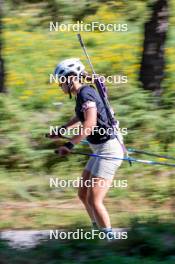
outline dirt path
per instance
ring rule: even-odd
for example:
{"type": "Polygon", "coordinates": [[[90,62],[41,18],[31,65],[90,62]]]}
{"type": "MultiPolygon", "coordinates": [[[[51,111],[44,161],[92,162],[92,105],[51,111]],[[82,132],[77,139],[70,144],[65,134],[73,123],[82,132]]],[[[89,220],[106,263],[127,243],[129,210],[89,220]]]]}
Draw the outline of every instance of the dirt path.
{"type": "Polygon", "coordinates": [[[78,198],[74,198],[76,199],[71,199],[63,200],[62,198],[61,202],[57,201],[45,202],[15,202],[12,201],[8,202],[1,202],[0,204],[0,208],[3,209],[21,209],[26,208],[24,209],[31,208],[47,208],[64,209],[77,209],[77,206],[79,209],[83,209],[82,203],[80,202],[78,198]]]}

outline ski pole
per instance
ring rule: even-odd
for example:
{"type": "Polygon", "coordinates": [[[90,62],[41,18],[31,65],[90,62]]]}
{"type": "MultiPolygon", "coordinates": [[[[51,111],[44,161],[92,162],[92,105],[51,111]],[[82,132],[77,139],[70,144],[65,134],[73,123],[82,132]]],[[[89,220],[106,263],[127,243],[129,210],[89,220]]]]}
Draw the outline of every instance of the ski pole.
{"type": "Polygon", "coordinates": [[[160,162],[147,160],[138,159],[129,157],[129,158],[127,157],[125,158],[111,157],[103,155],[100,155],[91,153],[75,152],[71,152],[74,154],[80,155],[84,155],[86,156],[98,158],[112,160],[110,159],[119,160],[127,161],[131,160],[129,161],[134,162],[142,163],[150,165],[162,165],[166,166],[175,167],[175,164],[168,163],[164,162],[160,162]]]}
{"type": "Polygon", "coordinates": [[[146,155],[153,156],[166,159],[170,159],[175,160],[175,157],[170,156],[166,155],[162,155],[146,151],[139,150],[132,148],[128,148],[128,151],[131,153],[145,154],[146,155]]]}

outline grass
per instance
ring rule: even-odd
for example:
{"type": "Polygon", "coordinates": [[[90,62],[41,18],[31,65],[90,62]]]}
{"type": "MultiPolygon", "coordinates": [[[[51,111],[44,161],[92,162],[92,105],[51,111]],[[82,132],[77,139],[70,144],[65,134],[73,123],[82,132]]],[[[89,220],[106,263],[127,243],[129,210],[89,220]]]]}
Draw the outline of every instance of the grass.
{"type": "MultiPolygon", "coordinates": [[[[89,224],[88,218],[76,198],[77,192],[76,188],[58,189],[50,189],[49,184],[49,177],[58,177],[62,179],[75,179],[80,176],[87,158],[73,155],[66,159],[59,159],[53,154],[53,150],[60,144],[52,143],[43,136],[49,130],[49,125],[59,125],[65,123],[72,115],[74,108],[74,100],[70,101],[57,87],[57,85],[48,83],[49,77],[58,61],[68,57],[80,57],[87,66],[83,53],[80,48],[75,33],[71,32],[49,32],[48,28],[39,26],[33,26],[34,19],[31,14],[29,5],[24,16],[17,10],[10,13],[4,18],[4,56],[6,64],[6,84],[9,91],[8,96],[1,96],[0,101],[0,136],[1,147],[0,152],[1,157],[0,164],[0,199],[6,214],[6,218],[1,214],[0,228],[43,228],[51,226],[59,227],[74,222],[79,218],[89,224]],[[57,110],[53,105],[54,102],[63,102],[63,107],[57,110]],[[68,204],[73,203],[73,208],[63,209],[64,201],[68,204]]],[[[151,93],[143,91],[139,88],[138,77],[142,47],[142,29],[138,24],[128,23],[129,31],[124,33],[94,33],[82,34],[83,36],[96,71],[101,74],[123,74],[128,76],[128,84],[109,85],[109,92],[110,100],[120,122],[121,127],[127,127],[129,132],[125,139],[127,146],[163,153],[175,154],[174,76],[175,60],[173,41],[175,37],[171,24],[166,47],[167,75],[164,81],[165,88],[160,107],[155,103],[155,99],[151,93]]],[[[130,222],[130,215],[134,214],[138,216],[152,216],[157,214],[161,219],[173,217],[173,213],[174,185],[175,187],[174,169],[163,166],[149,166],[135,163],[131,168],[128,163],[124,163],[116,175],[116,179],[127,180],[129,186],[125,189],[112,188],[108,196],[107,203],[112,219],[113,224],[117,226],[126,225],[130,222]]],[[[98,15],[105,19],[106,10],[102,10],[98,15]]],[[[80,146],[76,147],[85,150],[86,146],[80,146]]]]}

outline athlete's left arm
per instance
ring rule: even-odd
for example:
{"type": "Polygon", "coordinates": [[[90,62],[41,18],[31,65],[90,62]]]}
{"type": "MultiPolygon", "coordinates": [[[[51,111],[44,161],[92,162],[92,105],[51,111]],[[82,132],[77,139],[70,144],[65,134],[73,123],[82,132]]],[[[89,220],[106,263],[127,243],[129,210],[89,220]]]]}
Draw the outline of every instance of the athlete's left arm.
{"type": "Polygon", "coordinates": [[[83,125],[81,131],[80,129],[80,134],[75,136],[71,139],[71,141],[73,144],[77,144],[82,140],[86,138],[87,136],[91,134],[93,129],[97,124],[97,108],[95,107],[89,107],[91,108],[87,108],[84,112],[84,122],[81,124],[83,125]]]}

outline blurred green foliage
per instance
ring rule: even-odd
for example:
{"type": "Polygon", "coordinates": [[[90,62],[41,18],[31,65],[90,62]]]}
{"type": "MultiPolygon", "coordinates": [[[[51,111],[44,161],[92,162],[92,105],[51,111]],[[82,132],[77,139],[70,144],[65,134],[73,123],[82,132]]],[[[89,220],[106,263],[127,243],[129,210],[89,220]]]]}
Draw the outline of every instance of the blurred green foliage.
{"type": "MultiPolygon", "coordinates": [[[[83,221],[88,221],[85,213],[78,209],[68,209],[65,217],[61,217],[57,211],[51,212],[44,203],[48,202],[49,206],[65,199],[75,198],[76,194],[75,188],[71,188],[55,190],[50,188],[48,183],[50,176],[60,177],[64,179],[70,178],[70,167],[72,180],[79,176],[87,159],[72,155],[65,159],[59,159],[52,152],[61,142],[56,143],[44,138],[44,134],[49,131],[49,125],[61,125],[71,117],[74,110],[74,101],[69,101],[62,92],[58,89],[56,84],[49,84],[49,77],[58,61],[68,57],[80,57],[86,65],[85,59],[77,41],[75,33],[71,32],[49,32],[48,22],[54,16],[51,1],[40,1],[36,3],[24,1],[20,1],[20,6],[6,6],[6,13],[3,20],[4,26],[3,36],[4,40],[4,48],[3,53],[6,64],[6,83],[9,93],[0,97],[0,157],[0,182],[1,188],[0,197],[2,202],[43,202],[38,210],[38,216],[32,209],[28,211],[15,209],[11,215],[7,210],[7,218],[1,220],[1,227],[46,227],[50,225],[59,226],[65,222],[69,223],[75,221],[77,214],[83,221]],[[63,102],[62,108],[56,109],[53,103],[63,102]]],[[[117,74],[128,76],[128,83],[115,85],[109,84],[109,98],[122,127],[128,127],[128,134],[125,138],[127,146],[153,151],[162,154],[166,152],[175,155],[175,117],[174,108],[175,102],[174,77],[175,65],[175,50],[174,45],[175,35],[173,28],[175,22],[174,18],[170,16],[170,29],[165,51],[167,63],[166,68],[166,76],[163,84],[165,88],[162,97],[159,101],[150,93],[143,91],[138,82],[138,74],[142,49],[143,31],[143,25],[149,14],[149,10],[146,6],[145,1],[111,1],[107,4],[103,1],[84,1],[80,2],[52,1],[59,4],[58,20],[66,23],[76,21],[80,16],[85,22],[96,21],[103,21],[108,24],[110,18],[114,24],[128,22],[128,32],[120,32],[116,33],[106,32],[102,33],[96,32],[82,33],[96,71],[100,74],[112,75],[117,74]],[[77,5],[77,9],[73,7],[77,5]]],[[[128,190],[111,189],[109,193],[109,200],[108,205],[112,215],[112,222],[116,225],[128,224],[130,214],[143,215],[158,215],[162,218],[169,218],[173,213],[173,205],[175,181],[173,177],[174,172],[172,168],[134,164],[131,168],[124,162],[117,177],[128,180],[128,190]]],[[[175,3],[171,1],[171,13],[175,8],[175,3]]],[[[86,150],[83,145],[76,148],[86,150]]]]}

